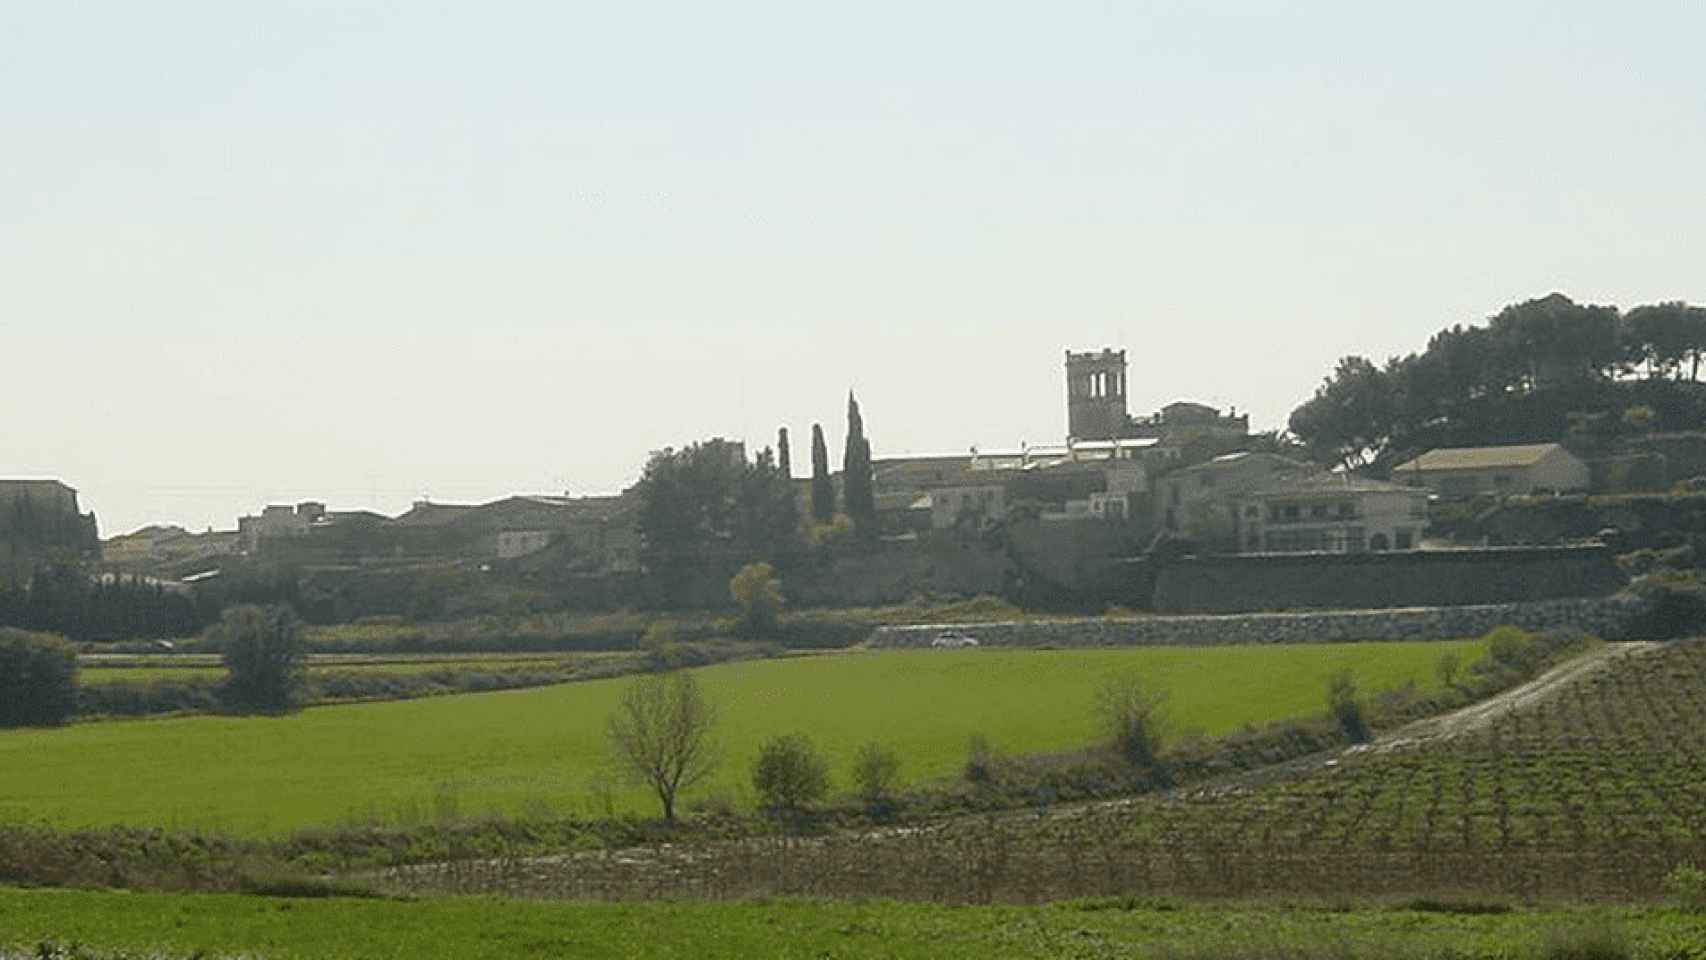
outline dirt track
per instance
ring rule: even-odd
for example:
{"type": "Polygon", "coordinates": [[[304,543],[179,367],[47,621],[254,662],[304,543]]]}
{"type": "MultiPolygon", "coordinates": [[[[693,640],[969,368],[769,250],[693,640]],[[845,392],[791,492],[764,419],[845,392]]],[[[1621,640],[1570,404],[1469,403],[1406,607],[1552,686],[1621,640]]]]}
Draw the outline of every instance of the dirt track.
{"type": "Polygon", "coordinates": [[[1417,721],[1377,738],[1371,743],[1348,748],[1344,754],[1382,753],[1460,736],[1479,730],[1509,712],[1530,706],[1557,694],[1560,690],[1593,674],[1610,668],[1613,663],[1658,649],[1661,645],[1653,642],[1626,642],[1608,644],[1551,669],[1536,679],[1482,701],[1450,713],[1417,721]]]}

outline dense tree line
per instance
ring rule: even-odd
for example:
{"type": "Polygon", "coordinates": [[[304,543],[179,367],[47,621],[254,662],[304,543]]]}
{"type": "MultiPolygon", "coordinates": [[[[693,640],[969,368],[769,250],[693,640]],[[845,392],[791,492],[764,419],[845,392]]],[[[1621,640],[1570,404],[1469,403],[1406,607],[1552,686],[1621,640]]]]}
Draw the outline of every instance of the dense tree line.
{"type": "Polygon", "coordinates": [[[0,625],[59,634],[78,641],[107,641],[185,636],[196,632],[209,621],[191,597],[165,591],[159,584],[131,578],[92,578],[78,565],[69,563],[41,566],[25,584],[0,585],[0,625]]]}
{"type": "Polygon", "coordinates": [[[1423,352],[1392,358],[1381,366],[1362,356],[1345,356],[1308,401],[1292,412],[1288,428],[1319,460],[1352,467],[1390,466],[1403,457],[1431,447],[1559,439],[1575,419],[1645,407],[1644,425],[1668,430],[1697,427],[1706,416],[1706,391],[1698,382],[1701,353],[1706,351],[1706,308],[1675,302],[1642,306],[1624,312],[1613,306],[1578,304],[1560,293],[1506,307],[1483,325],[1456,325],[1434,334],[1423,352]]]}

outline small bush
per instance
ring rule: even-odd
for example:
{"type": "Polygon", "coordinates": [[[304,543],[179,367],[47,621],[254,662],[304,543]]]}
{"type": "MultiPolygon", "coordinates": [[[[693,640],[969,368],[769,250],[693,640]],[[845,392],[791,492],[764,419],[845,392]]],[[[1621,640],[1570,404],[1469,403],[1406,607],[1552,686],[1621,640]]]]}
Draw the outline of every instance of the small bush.
{"type": "Polygon", "coordinates": [[[1487,657],[1499,666],[1518,669],[1532,665],[1540,654],[1540,647],[1534,635],[1517,627],[1507,625],[1494,628],[1482,637],[1487,657]]]}
{"type": "Polygon", "coordinates": [[[0,629],[0,727],[59,725],[71,720],[77,709],[77,662],[74,648],[62,638],[48,634],[32,633],[10,629],[0,629]]]}
{"type": "Polygon", "coordinates": [[[1163,717],[1161,711],[1165,699],[1163,694],[1151,689],[1140,675],[1130,673],[1107,678],[1096,691],[1093,709],[1095,719],[1109,748],[1129,764],[1138,768],[1147,769],[1157,767],[1162,743],[1163,717]]]}
{"type": "Polygon", "coordinates": [[[994,779],[997,759],[995,751],[986,737],[980,734],[975,734],[968,741],[966,764],[963,769],[964,780],[976,784],[990,784],[994,779]]]}
{"type": "Polygon", "coordinates": [[[1442,687],[1449,689],[1456,687],[1461,671],[1461,659],[1455,652],[1449,652],[1441,655],[1436,664],[1436,675],[1442,687]]]}
{"type": "Polygon", "coordinates": [[[1667,893],[1671,897],[1683,908],[1699,911],[1706,911],[1706,869],[1702,869],[1689,862],[1674,867],[1664,878],[1664,887],[1667,893]]]}
{"type": "Polygon", "coordinates": [[[891,799],[900,769],[900,758],[893,748],[873,741],[864,744],[855,753],[852,765],[852,780],[859,798],[869,806],[874,807],[885,804],[891,799]]]}
{"type": "Polygon", "coordinates": [[[760,638],[768,636],[775,630],[782,606],[781,582],[777,577],[774,569],[768,562],[749,563],[734,575],[729,584],[730,592],[741,610],[740,629],[742,634],[750,638],[760,638]]]}
{"type": "Polygon", "coordinates": [[[280,606],[266,607],[243,605],[225,610],[215,634],[229,672],[222,693],[227,705],[235,709],[271,712],[290,710],[302,702],[306,688],[306,648],[300,623],[289,608],[280,606]]]}
{"type": "Polygon", "coordinates": [[[752,783],[764,805],[775,811],[798,812],[822,800],[829,790],[829,775],[828,764],[804,735],[791,734],[771,738],[762,745],[752,768],[752,783]]]}
{"type": "Polygon", "coordinates": [[[1327,697],[1329,714],[1344,735],[1354,743],[1364,743],[1370,739],[1370,732],[1353,674],[1349,669],[1341,669],[1329,679],[1327,697]]]}
{"type": "Polygon", "coordinates": [[[686,655],[678,638],[679,633],[676,623],[667,619],[660,619],[648,625],[640,641],[640,648],[645,657],[646,669],[656,672],[662,672],[683,667],[690,658],[686,655]]]}

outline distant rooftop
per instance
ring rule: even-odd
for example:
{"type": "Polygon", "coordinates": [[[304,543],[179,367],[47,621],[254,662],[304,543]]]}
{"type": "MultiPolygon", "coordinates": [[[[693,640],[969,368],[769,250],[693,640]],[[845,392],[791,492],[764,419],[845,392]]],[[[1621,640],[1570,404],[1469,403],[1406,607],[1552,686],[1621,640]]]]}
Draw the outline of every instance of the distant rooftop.
{"type": "Polygon", "coordinates": [[[1273,485],[1249,494],[1251,498],[1263,498],[1316,493],[1358,492],[1363,493],[1402,493],[1417,496],[1427,496],[1424,489],[1341,473],[1312,473],[1307,475],[1284,478],[1273,485]]]}
{"type": "Polygon", "coordinates": [[[1439,448],[1428,452],[1395,468],[1396,472],[1410,471],[1515,468],[1530,466],[1562,448],[1560,444],[1554,443],[1460,448],[1439,448]]]}

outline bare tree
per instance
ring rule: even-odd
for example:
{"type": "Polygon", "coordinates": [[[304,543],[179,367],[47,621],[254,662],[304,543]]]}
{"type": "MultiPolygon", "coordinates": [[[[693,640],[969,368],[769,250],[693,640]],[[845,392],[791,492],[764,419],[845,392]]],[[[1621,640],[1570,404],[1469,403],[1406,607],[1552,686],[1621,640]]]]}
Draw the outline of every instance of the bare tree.
{"type": "Polygon", "coordinates": [[[675,801],[680,791],[701,782],[715,770],[719,757],[710,733],[716,722],[716,710],[705,698],[692,674],[684,673],[642,677],[632,683],[607,722],[609,740],[615,756],[636,778],[651,788],[661,803],[665,821],[675,821],[675,801]]]}

